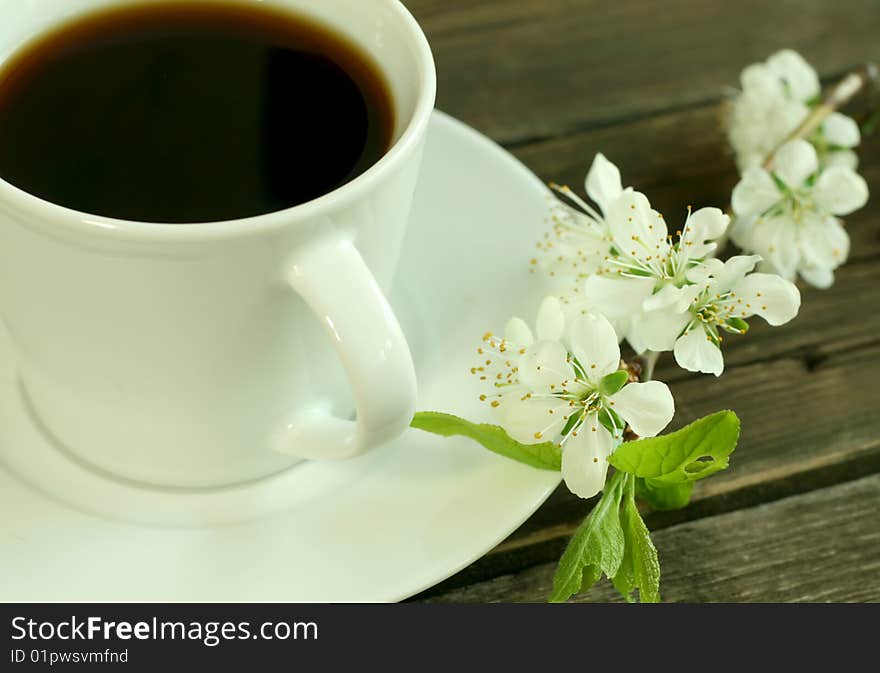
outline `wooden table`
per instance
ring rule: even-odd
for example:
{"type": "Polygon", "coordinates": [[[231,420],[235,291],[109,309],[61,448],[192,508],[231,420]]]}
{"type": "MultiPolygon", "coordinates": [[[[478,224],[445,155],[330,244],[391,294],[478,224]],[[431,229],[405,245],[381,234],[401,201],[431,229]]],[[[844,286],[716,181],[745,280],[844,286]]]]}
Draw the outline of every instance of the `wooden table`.
{"type": "MultiPolygon", "coordinates": [[[[636,185],[668,219],[682,216],[687,204],[725,206],[737,176],[718,123],[723,86],[736,85],[741,68],[785,46],[795,48],[817,67],[825,84],[866,60],[880,61],[880,2],[860,0],[740,0],[733,2],[682,0],[404,0],[424,27],[435,51],[439,80],[438,106],[501,143],[541,177],[580,186],[593,154],[600,150],[620,166],[626,183],[636,185]]],[[[648,515],[661,558],[663,597],[668,601],[880,601],[880,213],[880,141],[875,134],[862,145],[862,171],[874,194],[869,206],[847,219],[853,251],[832,289],[821,291],[802,286],[803,306],[795,322],[772,331],[756,318],[748,335],[725,342],[726,374],[719,380],[678,370],[667,356],[658,366],[657,377],[670,383],[677,402],[677,423],[723,408],[733,408],[743,420],[742,438],[729,470],[699,484],[687,510],[648,515]]],[[[591,506],[560,487],[529,521],[483,559],[416,599],[436,601],[543,601],[548,596],[554,568],[567,540],[591,506]]],[[[605,581],[579,600],[620,600],[605,581]]]]}

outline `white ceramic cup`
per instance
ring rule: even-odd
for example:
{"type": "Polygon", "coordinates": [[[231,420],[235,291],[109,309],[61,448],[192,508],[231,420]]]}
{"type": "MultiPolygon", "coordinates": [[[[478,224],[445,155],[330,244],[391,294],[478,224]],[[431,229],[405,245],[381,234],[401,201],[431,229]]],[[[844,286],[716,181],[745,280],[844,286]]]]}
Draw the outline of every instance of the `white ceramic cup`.
{"type": "MultiPolygon", "coordinates": [[[[0,313],[14,344],[21,385],[36,417],[59,444],[83,462],[117,476],[156,486],[215,487],[257,479],[287,468],[301,458],[345,458],[397,437],[407,426],[415,409],[416,385],[412,360],[405,338],[385,296],[397,264],[436,88],[434,65],[428,43],[414,19],[397,0],[233,0],[288,9],[334,28],[369,52],[390,83],[396,119],[392,149],[365,173],[329,194],[290,209],[252,218],[183,226],[119,220],[74,211],[39,199],[0,179],[0,313]]],[[[0,65],[31,38],[68,19],[96,9],[125,4],[127,0],[0,0],[0,65]]]]}

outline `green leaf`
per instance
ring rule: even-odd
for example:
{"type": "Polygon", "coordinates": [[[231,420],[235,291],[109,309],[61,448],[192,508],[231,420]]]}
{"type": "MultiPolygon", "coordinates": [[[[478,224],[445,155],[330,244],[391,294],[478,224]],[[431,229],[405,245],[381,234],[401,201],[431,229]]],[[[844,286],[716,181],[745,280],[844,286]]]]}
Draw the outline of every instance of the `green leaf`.
{"type": "Polygon", "coordinates": [[[599,392],[607,397],[620,391],[628,381],[629,373],[624,370],[619,370],[603,377],[599,384],[599,392]]]}
{"type": "Polygon", "coordinates": [[[681,509],[689,504],[693,488],[693,482],[669,485],[657,484],[652,480],[648,479],[636,478],[636,495],[646,501],[656,510],[670,510],[681,509]]]}
{"type": "Polygon", "coordinates": [[[622,473],[616,473],[607,484],[600,500],[575,533],[561,558],[554,577],[550,602],[564,602],[577,593],[591,587],[603,574],[613,577],[617,574],[623,560],[625,541],[620,519],[620,504],[627,477],[622,473]]]}
{"type": "Polygon", "coordinates": [[[623,443],[609,458],[609,462],[619,470],[650,481],[654,487],[680,484],[704,478],[728,467],[729,458],[738,440],[740,427],[739,418],[731,411],[722,411],[702,418],[675,432],[666,435],[623,443]]]}
{"type": "Polygon", "coordinates": [[[490,451],[525,464],[541,469],[559,471],[561,467],[561,450],[559,446],[551,442],[536,444],[523,444],[513,439],[499,426],[488,424],[476,424],[451,414],[436,412],[417,412],[411,423],[411,427],[446,437],[457,435],[467,437],[476,441],[490,451]]]}
{"type": "Polygon", "coordinates": [[[625,541],[625,550],[619,570],[612,580],[615,587],[628,602],[633,602],[633,591],[638,589],[640,603],[660,603],[659,585],[660,581],[660,569],[657,551],[635,503],[632,483],[626,489],[620,519],[625,541]]]}

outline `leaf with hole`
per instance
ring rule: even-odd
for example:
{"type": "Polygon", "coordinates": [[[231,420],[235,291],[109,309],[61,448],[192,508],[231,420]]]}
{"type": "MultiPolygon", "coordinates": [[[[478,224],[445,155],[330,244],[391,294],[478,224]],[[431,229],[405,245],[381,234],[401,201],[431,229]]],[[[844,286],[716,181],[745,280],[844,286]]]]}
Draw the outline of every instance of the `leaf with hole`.
{"type": "Polygon", "coordinates": [[[661,436],[625,442],[609,457],[609,462],[617,469],[649,481],[653,487],[681,484],[702,479],[728,467],[729,456],[735,448],[739,437],[740,425],[738,417],[731,411],[721,411],[699,419],[677,431],[661,436]]]}

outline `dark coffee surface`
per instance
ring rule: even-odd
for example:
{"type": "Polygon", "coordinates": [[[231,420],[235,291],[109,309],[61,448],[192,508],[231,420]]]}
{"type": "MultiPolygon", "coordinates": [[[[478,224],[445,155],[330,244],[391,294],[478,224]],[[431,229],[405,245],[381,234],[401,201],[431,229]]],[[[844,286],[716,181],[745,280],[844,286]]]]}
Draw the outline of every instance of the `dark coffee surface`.
{"type": "Polygon", "coordinates": [[[393,123],[390,96],[383,77],[368,58],[345,39],[309,21],[260,7],[186,4],[146,5],[85,16],[34,41],[0,67],[0,177],[22,189],[51,202],[90,213],[143,221],[178,223],[234,219],[280,210],[319,197],[361,174],[388,151],[393,123]]]}

